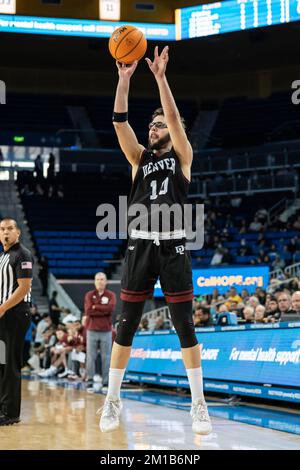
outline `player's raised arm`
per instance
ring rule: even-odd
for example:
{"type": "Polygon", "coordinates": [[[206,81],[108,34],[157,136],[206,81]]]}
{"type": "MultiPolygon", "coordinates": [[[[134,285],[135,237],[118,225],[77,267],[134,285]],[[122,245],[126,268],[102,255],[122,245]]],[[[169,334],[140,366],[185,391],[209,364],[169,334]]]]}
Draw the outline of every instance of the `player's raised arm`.
{"type": "Polygon", "coordinates": [[[130,66],[116,62],[119,74],[119,80],[117,88],[114,106],[113,123],[118,139],[120,146],[128,161],[133,167],[138,165],[142,153],[145,148],[139,143],[135,134],[128,122],[128,97],[129,93],[130,79],[136,69],[138,62],[136,61],[130,66]]]}
{"type": "Polygon", "coordinates": [[[160,95],[161,103],[173,146],[176,153],[180,161],[182,169],[185,175],[190,179],[190,171],[193,157],[193,153],[191,145],[188,140],[180,115],[166,77],[166,69],[169,58],[168,53],[169,49],[168,45],[164,48],[159,56],[157,45],[154,52],[154,60],[152,61],[148,58],[145,59],[147,62],[150,69],[154,75],[158,85],[160,95]]]}

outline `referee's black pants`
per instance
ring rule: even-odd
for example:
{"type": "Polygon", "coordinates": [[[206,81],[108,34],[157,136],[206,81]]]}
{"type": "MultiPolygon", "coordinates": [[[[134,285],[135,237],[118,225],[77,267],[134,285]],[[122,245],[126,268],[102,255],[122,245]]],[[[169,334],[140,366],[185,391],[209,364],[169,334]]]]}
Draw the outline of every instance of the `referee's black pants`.
{"type": "Polygon", "coordinates": [[[29,308],[25,307],[20,308],[16,307],[6,311],[5,315],[0,320],[0,407],[0,411],[11,418],[17,418],[20,416],[21,401],[21,370],[23,363],[23,357],[24,339],[31,322],[31,317],[29,308]],[[5,351],[5,357],[3,357],[3,351],[5,351]]]}

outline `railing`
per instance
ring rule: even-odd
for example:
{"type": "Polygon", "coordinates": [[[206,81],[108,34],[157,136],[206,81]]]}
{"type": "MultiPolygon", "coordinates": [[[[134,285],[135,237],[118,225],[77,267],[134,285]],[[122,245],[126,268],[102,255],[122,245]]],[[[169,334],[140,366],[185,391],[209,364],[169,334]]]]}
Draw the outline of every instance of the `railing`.
{"type": "Polygon", "coordinates": [[[269,277],[270,281],[272,279],[278,279],[280,275],[281,276],[285,274],[284,273],[282,269],[278,269],[276,270],[272,271],[269,273],[269,277]]]}
{"type": "Polygon", "coordinates": [[[293,174],[280,176],[270,175],[261,175],[237,178],[238,177],[228,178],[219,178],[219,180],[208,182],[196,177],[194,173],[192,175],[192,182],[190,192],[190,197],[201,197],[222,195],[245,194],[250,195],[264,192],[290,191],[295,192],[298,190],[298,175],[293,174]]]}
{"type": "Polygon", "coordinates": [[[296,263],[289,266],[284,269],[284,272],[293,277],[299,276],[300,274],[300,263],[296,263]]]}
{"type": "Polygon", "coordinates": [[[288,202],[286,198],[283,198],[270,208],[268,212],[268,223],[271,224],[276,218],[278,214],[284,212],[282,211],[286,210],[288,202]]]}

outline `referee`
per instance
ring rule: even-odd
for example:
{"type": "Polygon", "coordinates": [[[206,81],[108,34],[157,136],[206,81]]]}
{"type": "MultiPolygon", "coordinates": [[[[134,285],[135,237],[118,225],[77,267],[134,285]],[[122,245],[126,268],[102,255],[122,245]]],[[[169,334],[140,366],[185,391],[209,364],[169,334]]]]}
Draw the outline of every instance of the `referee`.
{"type": "Polygon", "coordinates": [[[21,232],[15,220],[10,218],[3,218],[0,223],[0,239],[4,250],[0,255],[0,427],[20,422],[21,394],[21,371],[23,356],[24,337],[30,325],[30,311],[33,258],[30,251],[18,242],[21,232]]]}

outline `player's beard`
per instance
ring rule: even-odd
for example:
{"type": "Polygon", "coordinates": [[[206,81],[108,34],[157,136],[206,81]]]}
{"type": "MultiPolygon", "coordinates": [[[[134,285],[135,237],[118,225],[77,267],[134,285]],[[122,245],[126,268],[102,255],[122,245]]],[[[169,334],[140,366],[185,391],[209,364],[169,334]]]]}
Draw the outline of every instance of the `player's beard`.
{"type": "Polygon", "coordinates": [[[148,148],[150,151],[155,150],[161,150],[170,140],[170,135],[168,132],[167,135],[159,139],[152,143],[151,142],[150,138],[149,137],[148,144],[148,148]]]}

